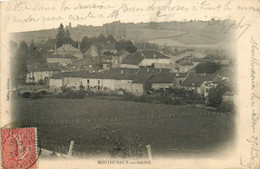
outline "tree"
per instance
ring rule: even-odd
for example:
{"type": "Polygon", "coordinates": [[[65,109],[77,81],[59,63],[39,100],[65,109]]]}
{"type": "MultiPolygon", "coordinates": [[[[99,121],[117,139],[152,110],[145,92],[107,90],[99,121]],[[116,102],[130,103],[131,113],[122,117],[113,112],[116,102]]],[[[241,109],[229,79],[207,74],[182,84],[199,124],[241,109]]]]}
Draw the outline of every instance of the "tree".
{"type": "Polygon", "coordinates": [[[228,89],[226,86],[222,85],[218,85],[216,88],[212,88],[209,90],[208,99],[207,97],[208,101],[207,104],[210,106],[214,107],[219,108],[222,103],[222,97],[225,92],[229,90],[228,89]]]}
{"type": "Polygon", "coordinates": [[[14,66],[12,70],[13,78],[16,82],[17,83],[24,83],[26,79],[26,75],[28,71],[27,68],[27,61],[29,53],[29,49],[27,44],[23,41],[20,44],[16,54],[12,61],[13,66],[14,66]]]}
{"type": "Polygon", "coordinates": [[[86,36],[84,36],[80,44],[80,49],[82,53],[85,53],[91,45],[91,40],[86,36]]]}
{"type": "Polygon", "coordinates": [[[98,42],[105,42],[106,41],[106,37],[102,34],[101,33],[98,37],[98,42]]]}
{"type": "Polygon", "coordinates": [[[57,40],[56,44],[57,48],[61,47],[65,42],[65,32],[63,24],[61,23],[58,29],[58,32],[56,36],[56,40],[57,40]]]}
{"type": "Polygon", "coordinates": [[[112,35],[108,35],[107,38],[108,43],[114,44],[116,41],[112,35]]]}
{"type": "Polygon", "coordinates": [[[77,42],[76,42],[72,39],[71,39],[69,30],[67,28],[65,31],[63,24],[61,23],[58,29],[58,32],[56,36],[56,47],[58,48],[62,46],[64,44],[71,44],[72,46],[77,47],[77,42]]]}
{"type": "Polygon", "coordinates": [[[220,64],[208,61],[208,62],[201,63],[195,67],[196,74],[197,73],[205,73],[210,74],[214,73],[221,68],[221,65],[220,64]]]}
{"type": "Polygon", "coordinates": [[[117,51],[124,50],[129,51],[127,52],[133,53],[137,51],[137,47],[134,45],[132,41],[128,40],[129,41],[123,40],[119,40],[121,41],[117,41],[115,44],[115,48],[116,46],[117,51]]]}

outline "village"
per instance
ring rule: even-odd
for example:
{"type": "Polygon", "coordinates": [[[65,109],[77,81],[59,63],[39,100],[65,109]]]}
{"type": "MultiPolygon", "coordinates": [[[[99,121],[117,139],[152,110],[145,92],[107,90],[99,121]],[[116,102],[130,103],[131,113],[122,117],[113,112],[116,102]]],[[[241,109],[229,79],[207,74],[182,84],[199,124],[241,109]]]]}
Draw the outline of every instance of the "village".
{"type": "MultiPolygon", "coordinates": [[[[168,46],[167,43],[160,45],[147,41],[137,41],[126,38],[124,30],[120,28],[114,35],[105,32],[92,36],[82,35],[81,41],[73,40],[70,31],[72,31],[71,25],[64,27],[61,23],[55,37],[46,38],[40,42],[33,39],[17,43],[12,42],[11,60],[13,65],[12,74],[12,89],[16,95],[12,102],[16,105],[13,109],[18,127],[37,127],[39,141],[41,148],[52,154],[66,154],[70,143],[76,144],[74,150],[70,154],[87,157],[104,154],[111,156],[128,157],[143,156],[147,150],[144,145],[153,145],[153,155],[158,156],[167,150],[173,154],[184,149],[190,149],[195,152],[209,148],[213,150],[217,146],[223,148],[221,143],[231,140],[234,124],[236,92],[235,75],[235,62],[225,51],[212,49],[202,50],[198,48],[168,46]]],[[[191,36],[185,34],[181,36],[191,36]]]]}
{"type": "MultiPolygon", "coordinates": [[[[147,43],[140,44],[136,47],[133,41],[122,39],[118,41],[114,39],[114,37],[110,35],[106,37],[102,34],[97,37],[92,38],[94,42],[84,43],[84,40],[92,40],[83,38],[82,42],[75,42],[68,35],[68,39],[60,42],[56,39],[48,39],[37,45],[37,49],[35,44],[31,43],[30,47],[39,51],[36,52],[45,51],[45,60],[40,62],[36,59],[36,61],[26,62],[26,70],[25,84],[26,90],[20,92],[23,97],[31,97],[32,91],[36,86],[44,85],[45,90],[42,90],[44,94],[49,93],[56,95],[66,90],[82,90],[89,91],[93,93],[99,93],[119,95],[130,94],[137,96],[153,95],[155,93],[161,93],[178,92],[194,92],[201,99],[207,102],[209,93],[219,86],[224,86],[227,88],[221,94],[221,99],[224,102],[233,103],[234,97],[234,66],[229,58],[224,55],[205,54],[194,49],[184,49],[171,51],[166,46],[160,47],[147,43]],[[32,90],[30,92],[30,85],[32,90]]],[[[68,30],[62,27],[63,31],[68,30]]]]}

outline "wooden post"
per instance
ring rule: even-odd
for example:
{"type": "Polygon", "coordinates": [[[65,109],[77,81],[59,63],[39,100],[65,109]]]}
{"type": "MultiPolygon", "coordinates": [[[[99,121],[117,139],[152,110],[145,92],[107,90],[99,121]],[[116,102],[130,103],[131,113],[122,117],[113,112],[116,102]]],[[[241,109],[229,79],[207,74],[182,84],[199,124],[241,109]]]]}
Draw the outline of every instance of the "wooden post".
{"type": "Polygon", "coordinates": [[[148,154],[149,160],[152,160],[152,154],[151,149],[151,145],[146,145],[147,151],[148,149],[148,154]]]}
{"type": "Polygon", "coordinates": [[[72,151],[74,146],[74,142],[75,141],[71,140],[69,149],[68,154],[68,156],[72,156],[72,151]]]}

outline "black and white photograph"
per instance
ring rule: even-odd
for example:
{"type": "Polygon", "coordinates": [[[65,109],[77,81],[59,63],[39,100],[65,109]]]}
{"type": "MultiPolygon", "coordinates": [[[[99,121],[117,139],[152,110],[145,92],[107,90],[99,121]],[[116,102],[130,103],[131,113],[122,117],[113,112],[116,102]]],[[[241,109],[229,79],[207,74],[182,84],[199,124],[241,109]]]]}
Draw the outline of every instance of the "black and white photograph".
{"type": "MultiPolygon", "coordinates": [[[[60,1],[61,7],[57,5],[52,7],[47,3],[23,1],[14,3],[6,2],[5,8],[6,13],[14,12],[16,16],[8,15],[4,21],[3,30],[13,27],[14,31],[10,31],[5,45],[8,49],[8,68],[10,75],[7,81],[8,94],[4,94],[10,106],[9,114],[11,128],[35,128],[37,132],[37,158],[52,161],[77,159],[82,160],[96,159],[93,163],[102,168],[108,165],[118,165],[124,167],[143,167],[153,167],[153,160],[174,159],[213,158],[217,156],[221,160],[228,158],[236,148],[241,117],[239,111],[244,101],[240,94],[248,90],[241,91],[241,71],[243,67],[238,57],[238,45],[249,32],[253,25],[247,24],[244,16],[233,19],[231,14],[224,17],[207,17],[206,13],[221,10],[228,10],[232,5],[230,1],[223,1],[221,5],[210,5],[211,1],[200,1],[193,6],[177,5],[172,1],[147,1],[147,6],[141,5],[119,1],[119,4],[99,1],[93,2],[81,1],[77,2],[67,1],[60,1]],[[186,19],[184,13],[179,20],[176,14],[189,11],[202,11],[198,14],[205,14],[203,19],[186,19]],[[147,12],[155,13],[154,19],[139,21],[143,16],[138,13],[147,12]],[[41,11],[38,15],[29,14],[30,10],[34,12],[41,11]],[[102,14],[101,10],[109,10],[108,15],[102,14]],[[49,16],[48,11],[57,13],[55,16],[49,16]],[[19,18],[19,13],[25,14],[24,18],[19,18]],[[15,24],[26,25],[18,28],[15,24]],[[120,17],[123,12],[126,19],[120,17]],[[63,10],[61,15],[56,10],[63,10]],[[131,17],[136,14],[136,19],[131,17]],[[128,18],[125,13],[130,13],[128,18]],[[79,14],[74,11],[79,10],[79,14]]],[[[255,148],[255,153],[251,150],[251,162],[246,163],[239,159],[241,168],[252,168],[258,164],[258,158],[252,155],[258,152],[257,121],[259,115],[255,106],[259,98],[257,95],[252,94],[250,105],[252,106],[252,117],[249,110],[248,118],[253,121],[246,124],[252,128],[255,135],[244,139],[255,148]]],[[[250,36],[250,41],[246,42],[248,47],[240,50],[249,50],[247,59],[253,61],[250,68],[245,66],[244,68],[250,70],[252,79],[247,75],[250,82],[259,88],[259,77],[251,72],[258,73],[259,60],[255,59],[259,54],[257,36],[250,36]]],[[[236,10],[246,12],[250,9],[240,5],[236,10]]],[[[254,15],[259,19],[258,7],[254,15]]],[[[199,167],[208,168],[212,165],[201,165],[199,167]]],[[[1,63],[5,58],[1,54],[1,63]]]]}

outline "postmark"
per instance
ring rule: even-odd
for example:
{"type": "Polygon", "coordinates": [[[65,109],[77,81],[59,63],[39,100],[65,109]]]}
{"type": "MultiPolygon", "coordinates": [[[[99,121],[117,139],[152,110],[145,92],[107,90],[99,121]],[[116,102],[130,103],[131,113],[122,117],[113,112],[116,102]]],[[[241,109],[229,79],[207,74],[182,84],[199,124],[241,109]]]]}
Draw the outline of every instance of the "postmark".
{"type": "Polygon", "coordinates": [[[26,168],[34,169],[37,167],[36,160],[37,160],[36,145],[36,128],[19,128],[17,129],[1,129],[1,142],[2,164],[1,164],[3,168],[8,168],[28,169],[26,168]]]}

